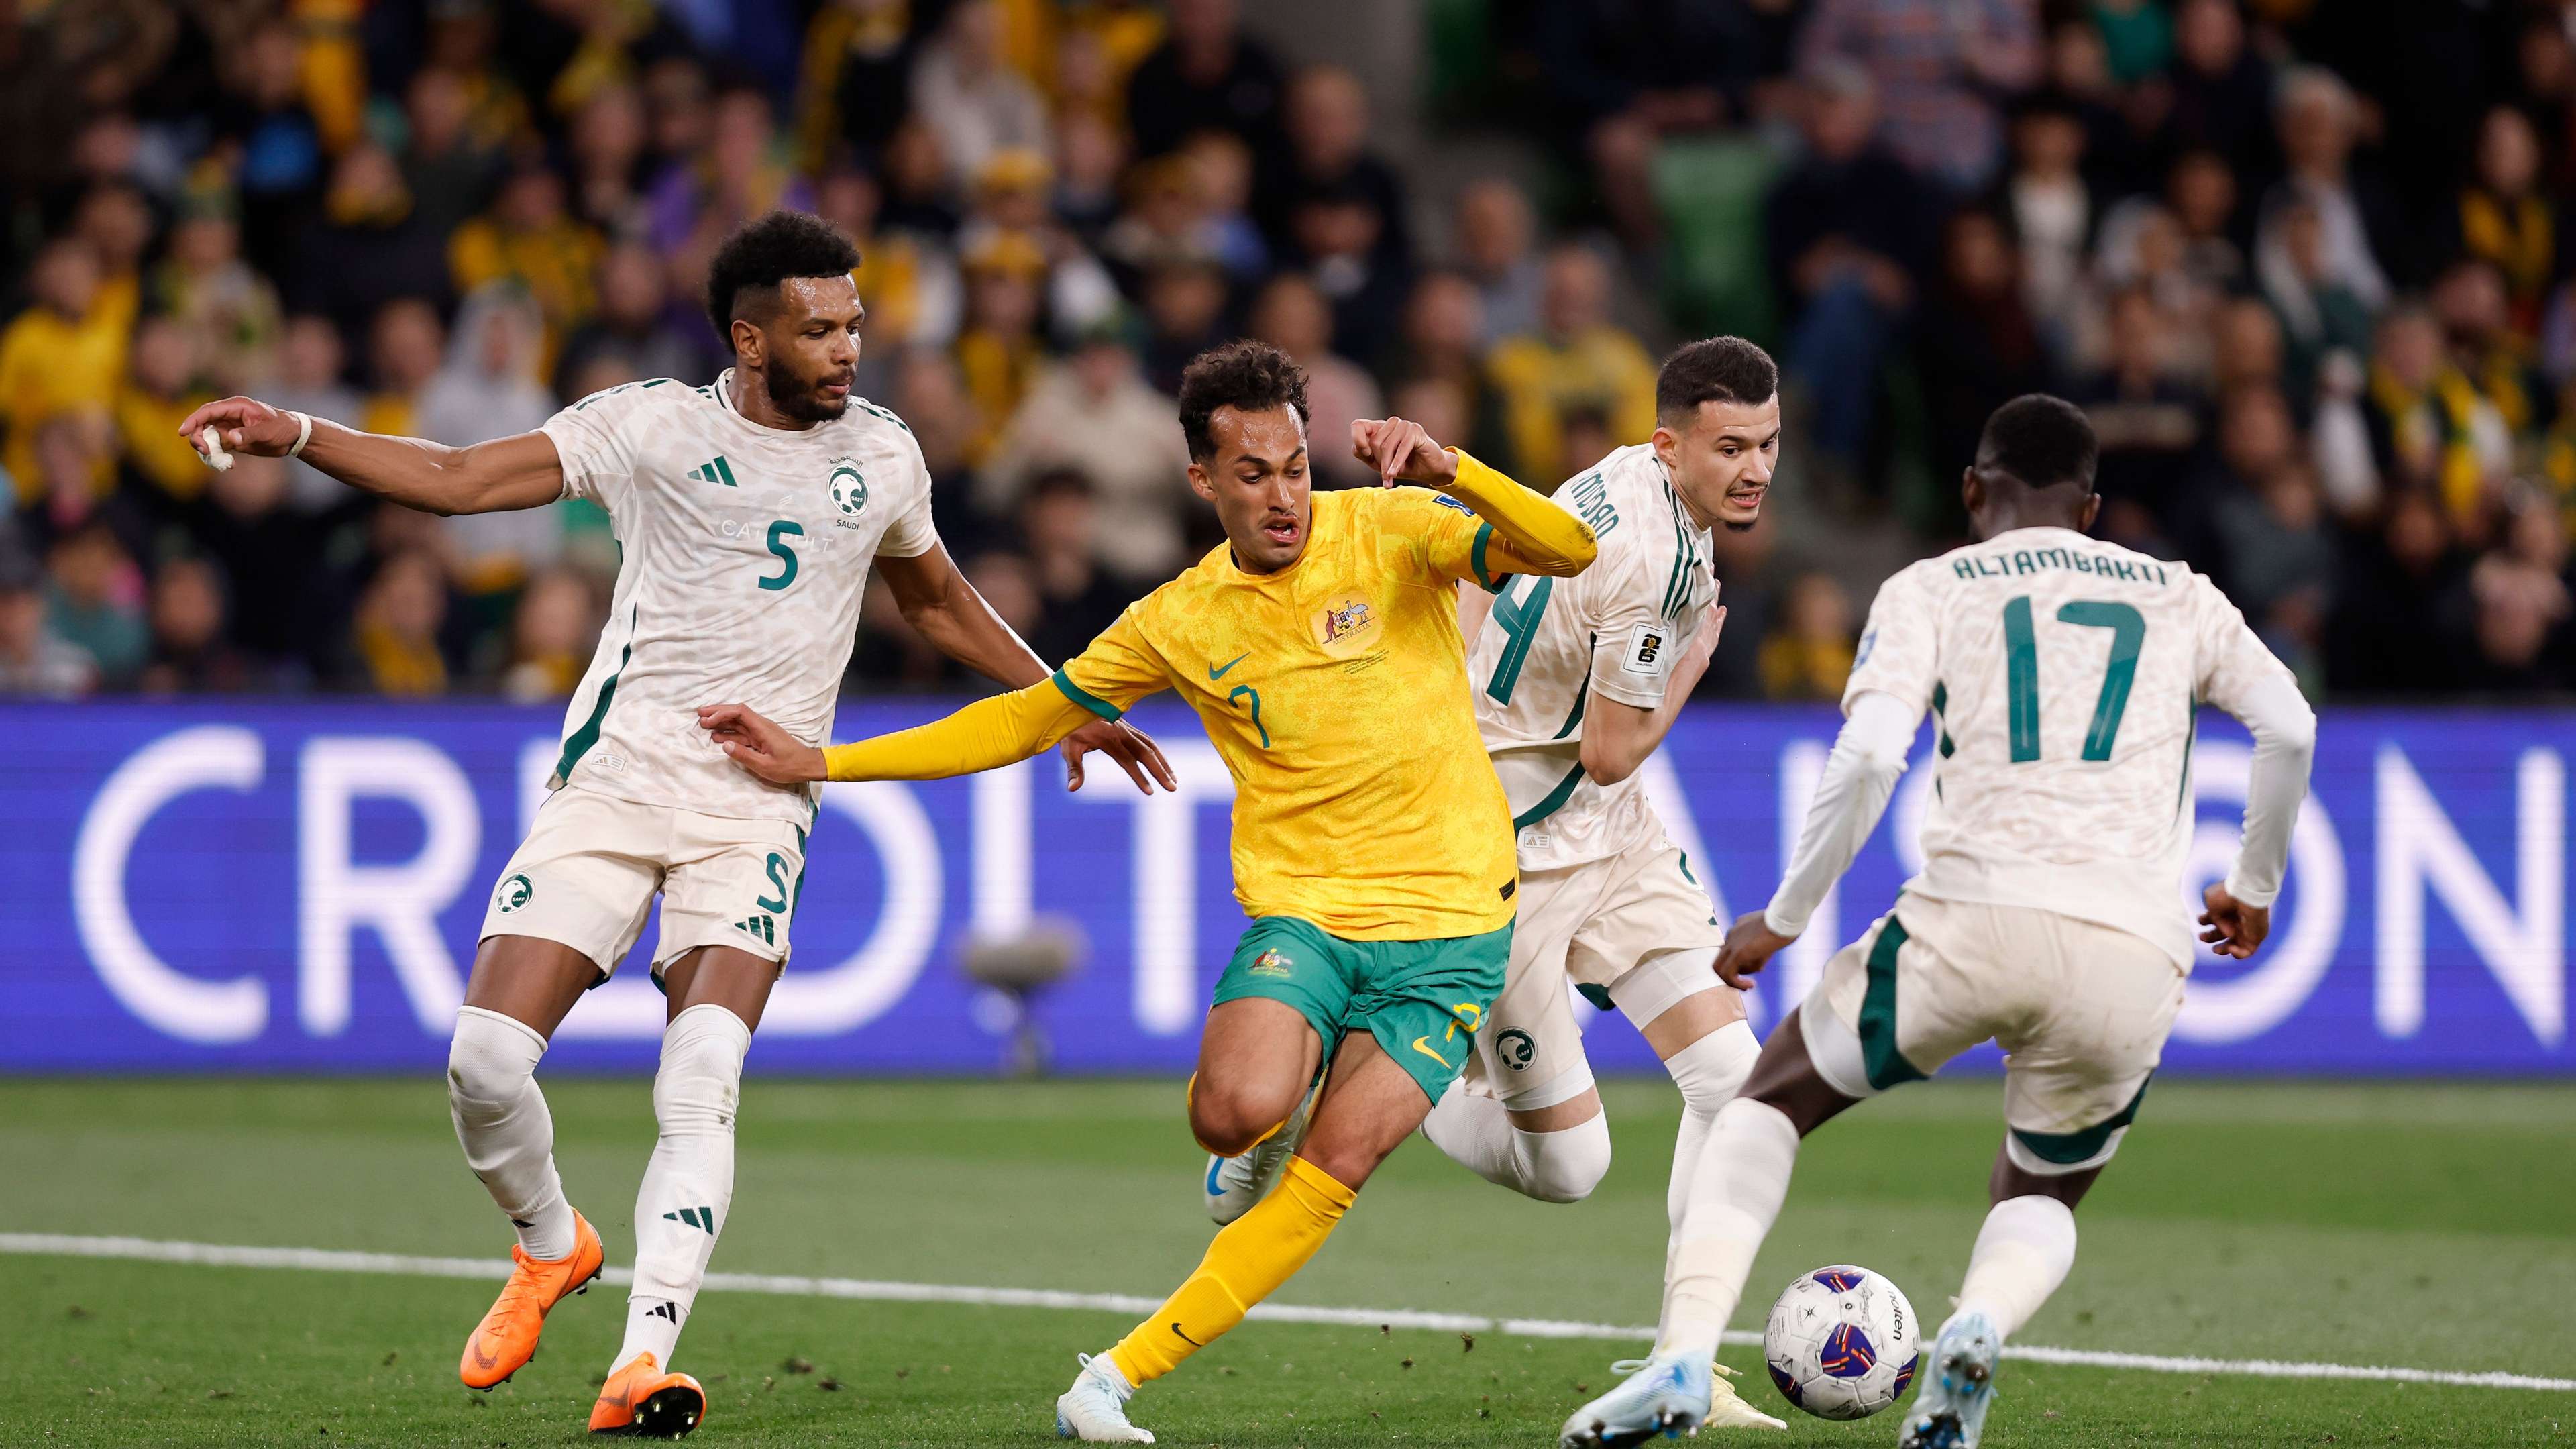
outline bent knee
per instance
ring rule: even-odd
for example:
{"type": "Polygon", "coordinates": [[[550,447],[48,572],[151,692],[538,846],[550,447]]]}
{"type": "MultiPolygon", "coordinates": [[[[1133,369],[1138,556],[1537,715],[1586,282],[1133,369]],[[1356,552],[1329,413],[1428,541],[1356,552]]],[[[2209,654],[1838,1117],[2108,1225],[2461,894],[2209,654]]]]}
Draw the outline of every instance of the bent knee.
{"type": "Polygon", "coordinates": [[[459,1111],[470,1114],[502,1110],[516,1102],[526,1087],[545,1048],[544,1038],[522,1023],[497,1013],[467,1007],[461,1011],[452,1041],[447,1076],[450,1101],[459,1111]]]}
{"type": "Polygon", "coordinates": [[[1280,1106],[1259,1095],[1227,1094],[1212,1098],[1203,1094],[1194,1096],[1189,1110],[1193,1136],[1204,1149],[1221,1156],[1236,1156],[1251,1149],[1283,1123],[1295,1104],[1280,1106]]]}
{"type": "Polygon", "coordinates": [[[1605,1177],[1612,1161],[1612,1144],[1605,1118],[1597,1115],[1574,1127],[1545,1134],[1521,1133],[1521,1142],[1529,1160],[1523,1176],[1524,1193],[1537,1201],[1568,1205],[1585,1200],[1605,1177]]]}

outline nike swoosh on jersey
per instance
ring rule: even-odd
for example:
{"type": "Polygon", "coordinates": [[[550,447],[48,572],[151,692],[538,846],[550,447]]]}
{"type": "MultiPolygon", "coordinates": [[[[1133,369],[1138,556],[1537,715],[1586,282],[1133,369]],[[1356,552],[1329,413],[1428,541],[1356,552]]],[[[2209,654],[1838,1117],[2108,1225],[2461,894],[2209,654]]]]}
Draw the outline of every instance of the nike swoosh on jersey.
{"type": "Polygon", "coordinates": [[[1209,678],[1212,682],[1220,679],[1234,667],[1248,657],[1249,650],[1222,666],[1209,666],[1209,678]]]}
{"type": "Polygon", "coordinates": [[[1445,1067],[1453,1066],[1448,1061],[1429,1045],[1427,1035],[1416,1039],[1411,1045],[1414,1049],[1439,1062],[1445,1067]]]}

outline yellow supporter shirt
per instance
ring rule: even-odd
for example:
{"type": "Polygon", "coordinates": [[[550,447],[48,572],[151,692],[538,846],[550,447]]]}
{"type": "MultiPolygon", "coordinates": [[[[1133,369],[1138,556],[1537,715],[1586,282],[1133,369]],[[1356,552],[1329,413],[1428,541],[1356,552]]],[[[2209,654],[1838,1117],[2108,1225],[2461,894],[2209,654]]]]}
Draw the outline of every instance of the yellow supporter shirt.
{"type": "Polygon", "coordinates": [[[1295,916],[1347,940],[1427,940],[1482,934],[1512,920],[1517,876],[1511,816],[1477,732],[1456,617],[1456,581],[1484,576],[1491,530],[1472,513],[1422,488],[1315,493],[1310,539],[1298,562],[1270,575],[1243,572],[1226,545],[1136,603],[1055,676],[1059,689],[1095,713],[1112,720],[1141,697],[1170,687],[1195,709],[1236,783],[1231,853],[1237,896],[1249,916],[1295,916]]]}

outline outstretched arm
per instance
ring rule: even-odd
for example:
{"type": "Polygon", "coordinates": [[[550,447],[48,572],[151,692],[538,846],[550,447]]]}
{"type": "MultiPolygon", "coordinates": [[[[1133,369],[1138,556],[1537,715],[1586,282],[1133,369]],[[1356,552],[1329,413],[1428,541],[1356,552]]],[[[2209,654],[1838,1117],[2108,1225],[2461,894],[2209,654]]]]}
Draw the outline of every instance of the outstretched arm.
{"type": "Polygon", "coordinates": [[[2298,814],[2308,792],[2317,730],[2315,715],[2285,669],[2241,691],[2227,705],[2254,737],[2239,853],[2224,881],[2206,887],[2200,939],[2217,955],[2237,959],[2250,958],[2269,935],[2270,911],[2279,891],[2298,814]]]}
{"type": "MultiPolygon", "coordinates": [[[[543,432],[526,433],[460,449],[413,438],[378,436],[312,417],[309,435],[297,458],[360,490],[424,511],[447,515],[535,508],[556,501],[563,493],[563,470],[555,441],[543,432]]],[[[204,454],[203,431],[213,427],[226,450],[268,457],[288,456],[304,429],[303,416],[247,397],[232,397],[196,408],[180,426],[180,433],[204,454]]]]}
{"type": "Polygon", "coordinates": [[[698,720],[730,758],[752,773],[775,784],[793,785],[828,779],[835,781],[943,778],[1000,767],[1042,753],[1094,716],[1063,693],[1049,679],[1026,688],[975,702],[934,723],[827,749],[806,744],[745,705],[729,704],[700,707],[698,720]]]}
{"type": "Polygon", "coordinates": [[[1504,547],[1486,555],[1487,573],[1524,572],[1566,577],[1582,572],[1597,556],[1597,542],[1589,526],[1548,499],[1459,450],[1442,448],[1417,424],[1401,418],[1353,422],[1352,449],[1357,459],[1375,468],[1388,487],[1399,481],[1424,484],[1465,504],[1491,526],[1504,547]]]}
{"type": "MultiPolygon", "coordinates": [[[[925,553],[904,559],[880,554],[875,565],[890,587],[905,621],[944,653],[1002,684],[1024,688],[1047,680],[1050,670],[966,579],[942,544],[934,542],[925,553]]],[[[1142,793],[1151,794],[1157,780],[1165,790],[1177,789],[1177,780],[1152,738],[1123,721],[1090,720],[1068,733],[1064,743],[1068,788],[1078,790],[1084,779],[1082,755],[1097,748],[1118,762],[1142,793]]]]}

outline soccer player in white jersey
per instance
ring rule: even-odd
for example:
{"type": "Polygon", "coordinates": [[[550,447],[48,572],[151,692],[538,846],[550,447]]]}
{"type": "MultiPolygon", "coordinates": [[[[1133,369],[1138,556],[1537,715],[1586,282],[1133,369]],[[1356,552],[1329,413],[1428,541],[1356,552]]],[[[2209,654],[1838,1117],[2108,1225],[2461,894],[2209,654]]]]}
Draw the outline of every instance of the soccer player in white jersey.
{"type": "Polygon", "coordinates": [[[2313,752],[2315,720],[2290,675],[2212,583],[2189,569],[2089,537],[2097,443],[2080,410],[2036,394],[2008,402],[1988,420],[1962,490],[1977,542],[1902,570],[1879,590],[1844,696],[1846,716],[1781,885],[1767,907],[1735,922],[1717,970],[1736,985],[1797,937],[1882,813],[1923,715],[1933,714],[1935,789],[1922,834],[1924,864],[1890,911],[1830,960],[1819,984],[1771,1035],[1742,1094],[1721,1111],[1701,1161],[1709,1187],[1679,1235],[1697,1263],[1670,1291],[1702,1305],[1711,1336],[1734,1310],[1757,1252],[1782,1203],[1801,1137],[1856,1102],[1930,1073],[1988,1038],[2006,1050],[2005,1136],[1989,1182],[1993,1204],[1901,1435],[1907,1449],[1974,1449],[1984,1427],[1998,1350],[2066,1278],[2077,1246],[2072,1213],[2133,1122],[2184,994],[2194,935],[2180,879],[2195,824],[2189,769],[2197,706],[2211,703],[2245,722],[2255,738],[2240,850],[2226,878],[2203,891],[2199,938],[2222,957],[2246,959],[2265,942],[2313,752]]]}
{"type": "MultiPolygon", "coordinates": [[[[1759,1050],[1739,996],[1711,970],[1724,930],[1686,855],[1669,839],[1637,772],[1666,736],[1702,676],[1724,620],[1711,563],[1713,528],[1753,528],[1776,465],[1781,437],[1776,364],[1759,346],[1720,336],[1682,346],[1661,365],[1652,440],[1614,451],[1554,495],[1593,526],[1602,554],[1586,574],[1540,587],[1512,578],[1490,596],[1470,590],[1465,611],[1484,613],[1469,665],[1482,735],[1514,811],[1522,884],[1509,976],[1466,1071],[1424,1123],[1425,1136],[1479,1175],[1545,1202],[1583,1199],[1609,1168],[1612,1144],[1568,989],[1625,1014],[1668,1068],[1685,1102],[1668,1187],[1668,1213],[1676,1228],[1696,1191],[1696,1162],[1717,1112],[1741,1085],[1759,1050]]],[[[1692,1333],[1672,1320],[1668,1305],[1657,1348],[1622,1387],[1569,1418],[1562,1443],[1582,1447],[1714,1425],[1781,1427],[1713,1376],[1713,1354],[1671,1346],[1692,1333]]]]}
{"type": "MultiPolygon", "coordinates": [[[[181,427],[193,442],[211,427],[227,450],[300,458],[343,482],[398,503],[443,514],[525,509],[579,497],[605,508],[624,549],[609,622],[570,705],[549,797],[494,888],[453,1040],[447,1077],[453,1121],[468,1162],[519,1233],[510,1282],[466,1342],[459,1373],[469,1388],[494,1388],[532,1358],[546,1312],[601,1272],[601,1237],[569,1204],[552,1158],[552,1119],[532,1074],[555,1029],[585,992],[606,980],[639,937],[655,894],[663,898],[653,979],[668,998],[668,1022],[652,1096],[660,1132],[634,1208],[637,1251],[627,1330],[589,1421],[591,1430],[679,1436],[704,1418],[705,1393],[670,1360],[730,1208],[739,1081],[749,1039],[788,955],[815,790],[773,786],[735,767],[697,725],[704,700],[745,698],[808,744],[827,742],[872,562],[914,627],[950,656],[1009,686],[1037,683],[1050,671],[989,608],[952,563],[932,528],[927,470],[908,428],[891,413],[850,394],[864,312],[851,277],[858,251],[823,220],[775,211],[728,237],[712,260],[707,303],[737,362],[707,387],[660,379],[611,388],[564,409],[538,431],[461,449],[368,434],[240,397],[198,408],[181,427]]],[[[1150,741],[1121,725],[1091,724],[1066,742],[1069,784],[1079,786],[1084,749],[1108,751],[1144,789],[1171,774],[1150,741]]]]}

